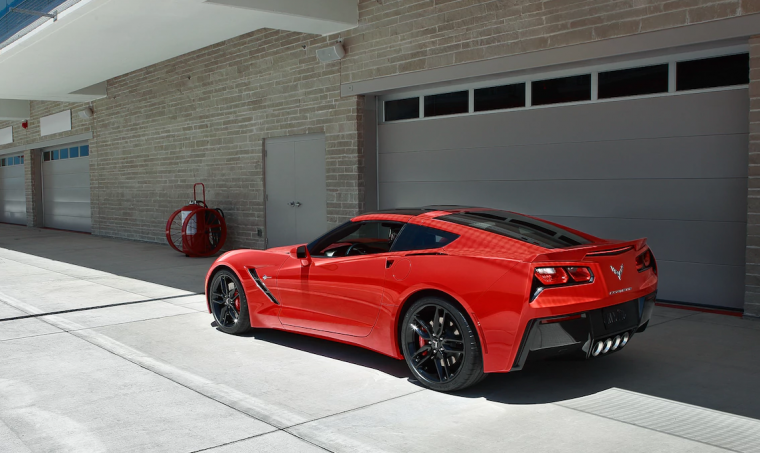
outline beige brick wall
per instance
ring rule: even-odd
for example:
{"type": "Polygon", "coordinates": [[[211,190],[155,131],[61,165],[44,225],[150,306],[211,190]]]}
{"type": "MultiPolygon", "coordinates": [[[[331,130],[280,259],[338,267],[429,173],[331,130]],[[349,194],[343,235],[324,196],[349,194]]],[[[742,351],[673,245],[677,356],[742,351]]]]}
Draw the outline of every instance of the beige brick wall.
{"type": "Polygon", "coordinates": [[[545,49],[576,44],[760,12],[760,0],[379,0],[360,0],[360,26],[346,34],[347,57],[343,64],[342,79],[345,83],[545,49]]]}
{"type": "Polygon", "coordinates": [[[747,248],[746,253],[745,307],[745,315],[760,317],[760,36],[755,36],[750,41],[750,116],[748,202],[747,248]]]}
{"type": "Polygon", "coordinates": [[[339,97],[340,63],[321,64],[314,55],[316,48],[327,45],[328,38],[265,29],[109,80],[108,97],[96,103],[96,122],[95,151],[91,158],[93,210],[93,234],[163,242],[165,223],[170,214],[191,200],[193,182],[205,182],[209,206],[223,208],[230,228],[228,247],[264,247],[263,239],[257,236],[257,229],[265,227],[262,147],[265,138],[322,132],[326,134],[328,198],[328,221],[341,222],[362,210],[361,99],[339,97]]]}

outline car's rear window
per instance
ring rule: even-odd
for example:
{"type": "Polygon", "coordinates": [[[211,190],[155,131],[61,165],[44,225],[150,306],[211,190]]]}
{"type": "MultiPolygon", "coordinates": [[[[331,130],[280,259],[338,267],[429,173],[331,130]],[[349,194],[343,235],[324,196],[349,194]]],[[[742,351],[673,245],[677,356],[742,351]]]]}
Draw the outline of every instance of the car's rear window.
{"type": "Polygon", "coordinates": [[[450,214],[439,217],[437,219],[486,231],[546,248],[561,248],[589,244],[589,240],[568,231],[562,228],[539,220],[504,211],[490,210],[486,211],[463,212],[455,214],[450,214]]]}

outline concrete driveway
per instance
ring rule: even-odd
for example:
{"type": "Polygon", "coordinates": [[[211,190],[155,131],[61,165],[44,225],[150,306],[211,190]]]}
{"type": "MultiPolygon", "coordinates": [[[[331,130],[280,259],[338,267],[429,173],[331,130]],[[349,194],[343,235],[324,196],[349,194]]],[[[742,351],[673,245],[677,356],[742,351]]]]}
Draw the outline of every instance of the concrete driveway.
{"type": "Polygon", "coordinates": [[[405,363],[354,347],[282,332],[260,330],[247,337],[227,336],[214,328],[202,297],[203,277],[213,259],[188,259],[165,246],[94,237],[80,234],[0,225],[0,452],[119,451],[182,452],[319,451],[352,452],[460,451],[559,452],[703,452],[715,451],[760,452],[760,322],[722,315],[658,307],[649,329],[636,337],[621,353],[589,362],[561,361],[531,363],[521,372],[491,376],[481,385],[455,395],[427,391],[411,380],[405,363]]]}

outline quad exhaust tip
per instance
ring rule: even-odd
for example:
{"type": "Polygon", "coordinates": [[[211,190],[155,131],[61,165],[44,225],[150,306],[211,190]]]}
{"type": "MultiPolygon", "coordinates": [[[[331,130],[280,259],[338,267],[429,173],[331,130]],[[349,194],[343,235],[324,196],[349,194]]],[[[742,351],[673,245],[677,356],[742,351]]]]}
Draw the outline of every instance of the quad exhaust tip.
{"type": "Polygon", "coordinates": [[[615,336],[612,343],[612,348],[611,348],[613,351],[618,349],[622,341],[622,339],[620,335],[616,336],[615,336]]]}
{"type": "Polygon", "coordinates": [[[630,334],[627,332],[623,334],[615,336],[614,338],[610,338],[603,340],[597,341],[594,345],[590,354],[594,357],[619,349],[623,348],[627,344],[630,339],[630,334]]]}

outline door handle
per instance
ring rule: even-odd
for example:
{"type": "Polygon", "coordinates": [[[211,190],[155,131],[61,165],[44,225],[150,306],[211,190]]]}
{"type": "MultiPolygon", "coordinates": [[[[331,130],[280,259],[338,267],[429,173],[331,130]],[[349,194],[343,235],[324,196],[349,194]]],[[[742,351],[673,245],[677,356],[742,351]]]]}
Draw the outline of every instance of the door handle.
{"type": "Polygon", "coordinates": [[[295,207],[299,207],[302,205],[300,204],[302,203],[298,202],[293,203],[295,204],[295,207]]]}
{"type": "Polygon", "coordinates": [[[294,203],[296,202],[292,201],[287,204],[292,207],[296,204],[294,203]]]}

